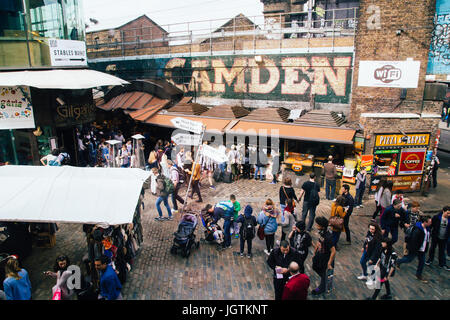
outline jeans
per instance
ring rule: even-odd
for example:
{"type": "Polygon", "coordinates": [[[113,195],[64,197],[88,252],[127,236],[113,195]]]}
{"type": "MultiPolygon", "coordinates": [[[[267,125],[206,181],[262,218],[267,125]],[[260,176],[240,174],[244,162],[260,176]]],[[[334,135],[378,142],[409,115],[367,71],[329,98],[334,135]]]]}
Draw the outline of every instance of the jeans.
{"type": "Polygon", "coordinates": [[[337,244],[339,240],[341,233],[342,232],[338,232],[332,231],[333,240],[333,244],[336,248],[337,246],[337,244]]]}
{"type": "Polygon", "coordinates": [[[239,224],[237,222],[233,221],[232,224],[231,228],[229,229],[232,229],[231,232],[232,233],[236,234],[234,235],[239,235],[239,224]]]}
{"type": "Polygon", "coordinates": [[[365,187],[361,188],[356,189],[355,202],[355,206],[361,205],[362,203],[362,199],[365,191],[365,187]]]}
{"type": "Polygon", "coordinates": [[[230,230],[232,222],[229,218],[228,220],[225,220],[223,225],[224,239],[223,245],[224,247],[228,247],[231,246],[231,241],[230,230]]]}
{"type": "Polygon", "coordinates": [[[347,213],[345,217],[344,218],[344,227],[346,235],[346,240],[347,242],[351,242],[351,235],[349,227],[349,221],[351,216],[352,215],[347,213]]]}
{"type": "Polygon", "coordinates": [[[225,161],[224,163],[220,163],[219,165],[219,169],[220,169],[222,173],[224,173],[227,166],[227,164],[225,161]]]}
{"type": "Polygon", "coordinates": [[[306,217],[309,210],[309,221],[307,225],[307,231],[311,231],[312,227],[314,223],[315,216],[316,206],[309,206],[307,201],[304,201],[303,203],[302,214],[302,221],[304,221],[306,225],[306,217]]]}
{"type": "Polygon", "coordinates": [[[436,238],[432,238],[429,254],[428,259],[428,261],[433,262],[436,246],[438,246],[438,250],[439,266],[442,267],[446,265],[446,261],[445,250],[447,243],[447,242],[444,238],[444,240],[436,238]]]}
{"type": "Polygon", "coordinates": [[[423,270],[425,263],[425,253],[420,251],[416,253],[410,253],[402,258],[397,261],[399,262],[397,262],[399,265],[403,263],[409,263],[414,260],[414,259],[417,255],[418,259],[418,265],[416,273],[416,276],[419,277],[422,275],[423,270]]]}
{"type": "Polygon", "coordinates": [[[121,168],[126,168],[130,167],[130,163],[126,163],[128,164],[123,164],[122,163],[121,168]]]}
{"type": "Polygon", "coordinates": [[[241,237],[240,240],[240,253],[244,253],[244,246],[246,241],[247,243],[247,251],[249,255],[251,255],[252,249],[252,239],[250,239],[246,240],[241,237]]]}
{"type": "Polygon", "coordinates": [[[178,210],[177,200],[182,204],[184,204],[184,199],[180,196],[178,194],[180,187],[181,189],[181,184],[178,183],[174,190],[174,191],[171,196],[172,200],[172,202],[174,210],[178,210]]]}
{"type": "Polygon", "coordinates": [[[367,270],[367,263],[368,261],[367,252],[365,249],[360,260],[360,263],[363,271],[363,275],[366,276],[368,275],[367,270]]]}
{"type": "Polygon", "coordinates": [[[385,227],[385,234],[384,232],[383,237],[388,237],[389,233],[390,233],[392,237],[392,244],[396,243],[398,240],[398,227],[393,228],[389,227],[385,227]]]}
{"type": "Polygon", "coordinates": [[[271,234],[269,235],[265,235],[266,243],[266,247],[268,252],[271,252],[269,251],[273,250],[274,246],[275,234],[271,234]]]}
{"type": "Polygon", "coordinates": [[[260,180],[263,181],[263,169],[262,169],[263,167],[256,166],[255,172],[254,179],[257,180],[258,173],[259,171],[260,176],[260,180]]]}
{"type": "Polygon", "coordinates": [[[332,180],[326,179],[326,199],[331,200],[332,200],[335,198],[336,184],[336,180],[332,180]]]}
{"type": "Polygon", "coordinates": [[[172,216],[171,209],[168,202],[168,196],[159,196],[156,201],[156,205],[159,216],[160,217],[162,217],[162,211],[160,206],[161,202],[164,202],[164,206],[165,206],[168,212],[168,216],[170,217],[172,216]]]}
{"type": "Polygon", "coordinates": [[[381,282],[380,287],[380,289],[375,289],[375,291],[372,297],[373,300],[377,300],[376,299],[378,295],[381,290],[381,285],[382,287],[384,283],[386,289],[386,293],[387,295],[391,295],[390,286],[389,281],[384,281],[386,282],[381,282]]]}
{"type": "Polygon", "coordinates": [[[376,205],[376,209],[372,216],[373,220],[374,219],[377,217],[378,213],[380,213],[382,209],[381,205],[378,205],[380,204],[376,201],[375,200],[376,205]]]}
{"type": "Polygon", "coordinates": [[[200,192],[199,181],[200,180],[193,180],[192,183],[192,188],[190,196],[192,199],[194,192],[198,195],[198,201],[201,202],[202,202],[202,197],[200,192]]]}

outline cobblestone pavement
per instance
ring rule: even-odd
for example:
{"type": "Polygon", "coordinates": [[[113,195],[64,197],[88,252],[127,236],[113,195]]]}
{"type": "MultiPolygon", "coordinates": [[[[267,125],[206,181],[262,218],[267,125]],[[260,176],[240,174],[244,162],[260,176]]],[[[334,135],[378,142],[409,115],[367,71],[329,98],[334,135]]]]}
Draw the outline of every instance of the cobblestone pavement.
{"type": "MultiPolygon", "coordinates": [[[[158,222],[153,219],[158,215],[154,205],[156,198],[147,190],[145,198],[145,209],[142,216],[144,235],[144,242],[122,291],[125,300],[158,300],[185,299],[190,300],[263,299],[274,299],[274,294],[271,271],[266,263],[265,242],[256,238],[253,242],[253,258],[239,257],[239,239],[232,239],[232,248],[222,252],[217,252],[214,244],[200,243],[199,249],[194,249],[188,259],[171,255],[169,251],[173,241],[173,233],[177,227],[180,214],[175,215],[176,219],[169,221],[158,222]]],[[[336,257],[334,289],[331,293],[319,297],[309,296],[310,299],[335,299],[354,300],[363,299],[373,293],[363,282],[355,278],[362,272],[359,264],[361,249],[367,226],[374,208],[373,200],[367,199],[364,203],[364,208],[355,209],[350,221],[352,237],[352,245],[344,245],[345,235],[341,235],[341,245],[336,257]]],[[[44,278],[43,272],[50,269],[57,254],[65,253],[72,259],[72,263],[79,263],[87,251],[81,225],[61,224],[57,236],[56,247],[49,249],[33,248],[33,253],[25,262],[25,268],[29,271],[33,289],[33,298],[39,300],[47,300],[51,298],[51,288],[54,284],[54,280],[44,278]]],[[[394,299],[408,300],[413,299],[437,300],[450,299],[450,273],[438,267],[436,262],[431,267],[425,266],[424,276],[431,281],[427,284],[423,284],[414,277],[417,260],[403,265],[391,282],[391,286],[394,299]]],[[[232,184],[218,184],[215,191],[203,185],[202,192],[205,204],[227,199],[232,192],[236,195],[243,208],[249,203],[254,207],[254,214],[258,214],[264,200],[269,197],[278,202],[279,184],[271,186],[268,182],[250,181],[240,181],[232,184]]],[[[442,208],[450,189],[449,168],[442,170],[440,184],[436,190],[432,190],[428,198],[414,197],[434,208],[442,208]]],[[[318,285],[319,278],[311,268],[311,252],[305,264],[307,274],[311,280],[311,290],[318,285]]],[[[322,199],[316,214],[329,217],[331,201],[322,199]]],[[[197,240],[203,237],[203,227],[200,222],[196,230],[197,240]]],[[[400,235],[400,242],[395,246],[401,257],[401,247],[404,235],[400,235]]],[[[276,239],[280,238],[282,230],[278,230],[276,239]]],[[[313,240],[317,239],[317,233],[313,230],[313,240]]],[[[163,215],[168,215],[163,205],[163,215]]]]}

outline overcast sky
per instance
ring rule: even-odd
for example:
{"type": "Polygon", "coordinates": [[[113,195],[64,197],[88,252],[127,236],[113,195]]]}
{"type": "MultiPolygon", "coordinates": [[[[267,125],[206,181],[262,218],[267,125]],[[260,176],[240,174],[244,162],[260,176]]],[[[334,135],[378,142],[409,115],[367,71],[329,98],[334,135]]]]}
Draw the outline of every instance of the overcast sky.
{"type": "Polygon", "coordinates": [[[150,18],[160,25],[164,25],[183,22],[227,18],[231,18],[241,13],[249,17],[254,16],[262,15],[263,5],[259,0],[152,0],[83,0],[84,14],[86,23],[91,24],[88,19],[93,18],[99,21],[98,26],[114,27],[114,25],[131,20],[143,14],[147,14],[150,18]]]}

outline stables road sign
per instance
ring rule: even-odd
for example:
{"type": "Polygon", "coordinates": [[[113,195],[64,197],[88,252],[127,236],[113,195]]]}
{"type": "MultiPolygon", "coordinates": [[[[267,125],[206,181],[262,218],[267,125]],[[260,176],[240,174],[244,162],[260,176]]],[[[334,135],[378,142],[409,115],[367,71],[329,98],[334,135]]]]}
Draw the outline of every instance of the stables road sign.
{"type": "Polygon", "coordinates": [[[178,133],[176,135],[172,136],[172,140],[178,145],[191,145],[198,146],[200,143],[200,137],[199,135],[195,135],[178,133]]]}
{"type": "Polygon", "coordinates": [[[210,146],[204,144],[201,148],[202,148],[202,154],[207,157],[212,159],[219,163],[222,163],[228,161],[228,159],[226,155],[218,150],[210,146]]]}
{"type": "Polygon", "coordinates": [[[201,134],[203,126],[203,123],[179,117],[177,117],[170,120],[175,127],[180,129],[185,130],[196,133],[197,134],[201,134]]]}

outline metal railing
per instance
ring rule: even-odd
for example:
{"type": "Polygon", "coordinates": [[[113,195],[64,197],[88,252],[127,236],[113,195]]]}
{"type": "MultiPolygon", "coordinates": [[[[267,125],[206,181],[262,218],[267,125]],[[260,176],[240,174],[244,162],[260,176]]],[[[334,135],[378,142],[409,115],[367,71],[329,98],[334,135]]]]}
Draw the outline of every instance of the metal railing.
{"type": "Polygon", "coordinates": [[[336,38],[347,37],[354,37],[357,25],[357,16],[359,8],[355,7],[346,9],[336,9],[308,14],[308,12],[292,12],[284,14],[265,15],[248,17],[240,16],[229,19],[206,20],[164,25],[160,26],[168,33],[153,34],[157,27],[143,27],[121,30],[119,39],[111,34],[105,41],[101,42],[94,38],[101,32],[87,32],[86,39],[89,58],[146,54],[164,54],[204,52],[224,51],[223,47],[234,52],[244,48],[243,42],[245,42],[245,50],[255,51],[258,46],[258,41],[268,40],[279,41],[279,50],[283,49],[283,40],[290,39],[308,39],[306,46],[310,46],[310,39],[319,38],[332,38],[332,45],[334,49],[336,38]],[[312,19],[313,14],[317,19],[312,19]]]}

